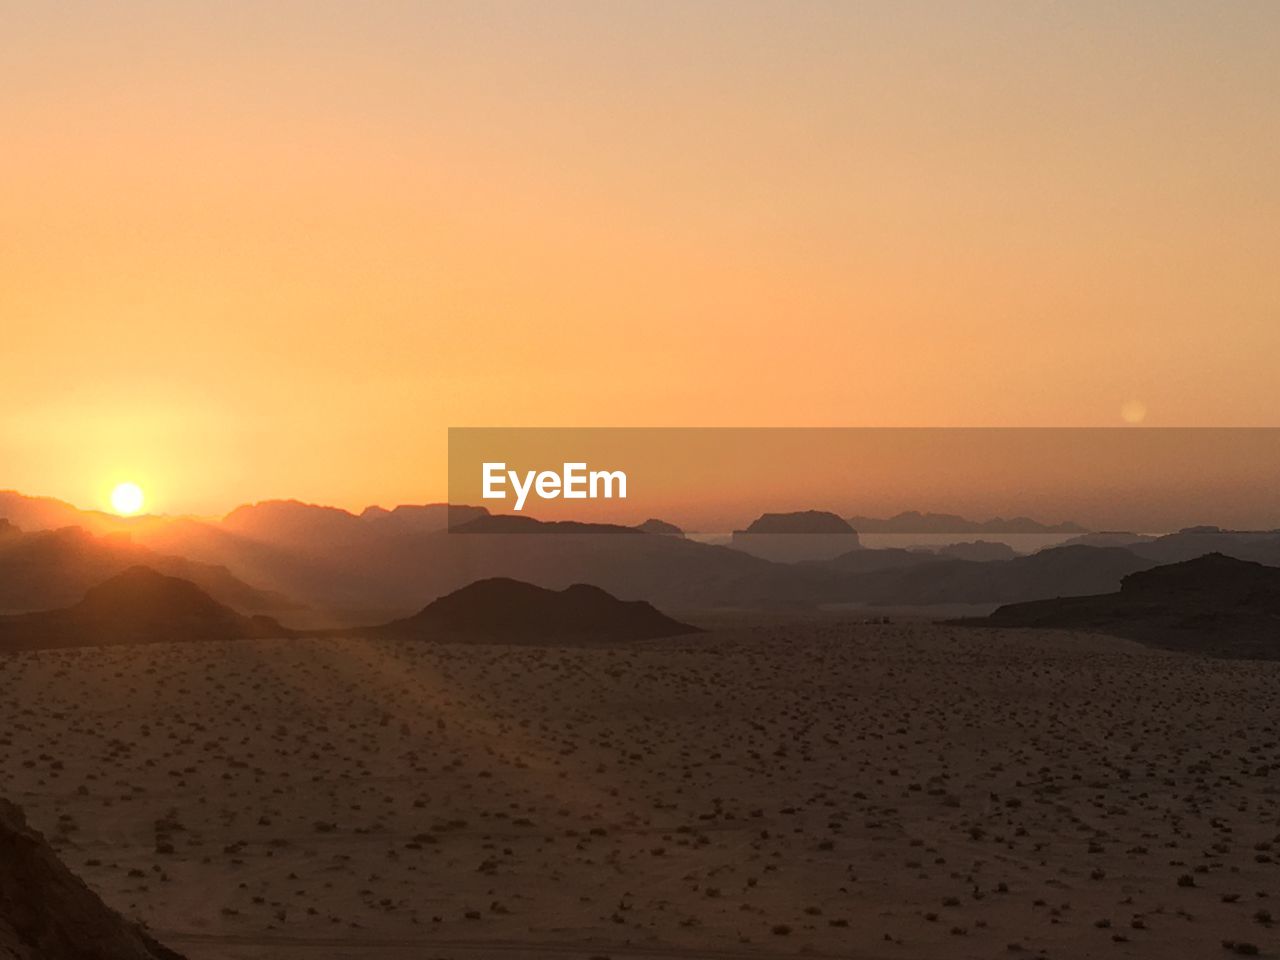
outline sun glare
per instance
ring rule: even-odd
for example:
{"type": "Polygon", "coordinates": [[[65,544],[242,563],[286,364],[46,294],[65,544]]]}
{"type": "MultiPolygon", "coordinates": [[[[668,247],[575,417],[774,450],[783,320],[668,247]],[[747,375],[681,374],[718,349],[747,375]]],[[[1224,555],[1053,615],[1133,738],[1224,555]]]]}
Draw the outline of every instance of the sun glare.
{"type": "Polygon", "coordinates": [[[122,483],[115,487],[111,495],[111,501],[113,508],[118,514],[126,516],[137,514],[142,508],[144,503],[144,495],[142,490],[136,483],[122,483]]]}

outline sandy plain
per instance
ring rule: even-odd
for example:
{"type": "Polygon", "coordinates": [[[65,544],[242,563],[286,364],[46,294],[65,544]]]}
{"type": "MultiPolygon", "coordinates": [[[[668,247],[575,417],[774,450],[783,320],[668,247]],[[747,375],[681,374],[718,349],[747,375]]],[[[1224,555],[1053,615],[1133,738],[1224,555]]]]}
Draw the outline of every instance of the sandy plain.
{"type": "Polygon", "coordinates": [[[327,640],[253,641],[66,650],[0,656],[0,775],[7,794],[105,900],[195,960],[267,958],[622,958],[811,956],[852,958],[1199,957],[1280,953],[1280,708],[1280,663],[1218,661],[1156,651],[1111,638],[1048,632],[968,630],[924,622],[872,624],[819,621],[716,630],[704,635],[616,647],[540,648],[327,640]]]}

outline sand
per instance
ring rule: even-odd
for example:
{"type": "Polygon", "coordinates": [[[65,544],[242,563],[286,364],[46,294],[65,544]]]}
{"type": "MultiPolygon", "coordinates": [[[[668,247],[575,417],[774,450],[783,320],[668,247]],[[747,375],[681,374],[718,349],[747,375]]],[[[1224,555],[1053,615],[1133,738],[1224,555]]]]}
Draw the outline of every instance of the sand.
{"type": "Polygon", "coordinates": [[[355,640],[241,641],[53,651],[0,656],[0,788],[107,902],[195,960],[242,958],[728,957],[1203,957],[1225,955],[1222,940],[1280,953],[1280,802],[1280,663],[1214,661],[1145,649],[1124,641],[1061,633],[967,630],[921,623],[769,625],[613,648],[472,647],[355,640]]]}

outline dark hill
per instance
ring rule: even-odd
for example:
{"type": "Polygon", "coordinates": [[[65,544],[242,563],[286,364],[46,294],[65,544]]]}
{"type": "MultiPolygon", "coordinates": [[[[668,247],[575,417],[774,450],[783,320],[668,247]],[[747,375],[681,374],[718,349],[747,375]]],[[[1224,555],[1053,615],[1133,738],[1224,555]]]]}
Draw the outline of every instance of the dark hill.
{"type": "Polygon", "coordinates": [[[493,578],[478,581],[436,600],[414,616],[363,632],[412,638],[451,641],[504,643],[546,643],[641,640],[696,632],[700,630],[666,616],[644,601],[623,601],[596,587],[578,583],[558,592],[509,578],[493,578]]]}
{"type": "Polygon", "coordinates": [[[999,608],[988,618],[962,622],[975,625],[1071,629],[1111,634],[1166,648],[1223,657],[1280,659],[1280,568],[1211,553],[1194,559],[1127,575],[1117,593],[1014,604],[999,608]]]}
{"type": "Polygon", "coordinates": [[[958,559],[982,562],[1000,561],[1013,559],[1018,555],[1011,546],[1002,542],[977,539],[979,540],[948,544],[941,547],[937,551],[940,556],[958,559]]]}
{"type": "Polygon", "coordinates": [[[0,650],[8,650],[171,641],[214,640],[288,636],[290,632],[268,617],[246,617],[213,599],[193,584],[140,566],[128,570],[89,590],[79,603],[64,609],[0,617],[0,650]]]}
{"type": "Polygon", "coordinates": [[[1129,549],[1160,564],[1168,564],[1214,553],[1273,566],[1280,565],[1280,530],[1251,531],[1224,530],[1212,525],[1188,528],[1147,541],[1130,545],[1129,549]]]}
{"type": "Polygon", "coordinates": [[[684,531],[677,525],[655,518],[650,518],[633,528],[646,533],[680,537],[684,537],[684,531]]]}
{"type": "Polygon", "coordinates": [[[930,550],[908,550],[903,548],[892,547],[888,548],[864,548],[850,551],[828,560],[816,561],[806,561],[809,565],[856,576],[873,572],[939,564],[939,556],[930,550]]]}
{"type": "MultiPolygon", "coordinates": [[[[308,626],[354,626],[400,618],[420,609],[424,600],[441,596],[483,578],[503,576],[557,589],[579,582],[591,582],[624,599],[646,599],[666,607],[769,606],[813,593],[784,569],[772,583],[772,564],[727,547],[704,544],[683,537],[648,535],[632,527],[568,522],[546,523],[527,516],[477,516],[451,530],[414,530],[375,514],[368,518],[303,504],[271,502],[237,510],[231,523],[178,522],[148,530],[146,543],[155,549],[225,566],[247,580],[304,602],[310,610],[330,613],[329,622],[310,617],[308,626]]],[[[299,614],[287,610],[287,622],[298,623],[299,614]]]]}
{"type": "Polygon", "coordinates": [[[0,956],[8,960],[181,960],[181,956],[164,947],[109,908],[88,887],[62,864],[41,835],[29,828],[19,808],[0,799],[0,956]]]}
{"type": "Polygon", "coordinates": [[[221,602],[245,611],[274,614],[294,611],[298,606],[283,595],[255,588],[232,574],[225,566],[197,562],[180,557],[161,553],[136,544],[127,533],[96,536],[78,527],[25,533],[0,519],[0,611],[21,612],[52,609],[67,606],[81,598],[89,588],[134,566],[146,566],[164,574],[190,581],[221,602]]]}
{"type": "Polygon", "coordinates": [[[1126,575],[1154,566],[1154,562],[1137,556],[1125,549],[1078,546],[1052,548],[1007,560],[979,561],[925,555],[925,560],[908,567],[867,571],[849,585],[858,600],[885,605],[997,604],[1054,597],[1094,594],[1117,589],[1126,575]]]}

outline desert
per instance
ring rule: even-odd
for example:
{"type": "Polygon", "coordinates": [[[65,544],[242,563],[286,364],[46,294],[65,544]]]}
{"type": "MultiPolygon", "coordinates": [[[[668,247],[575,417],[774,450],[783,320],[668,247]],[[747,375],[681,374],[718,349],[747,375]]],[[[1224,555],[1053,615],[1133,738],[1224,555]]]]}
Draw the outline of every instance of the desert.
{"type": "Polygon", "coordinates": [[[1274,953],[1280,883],[1279,664],[1169,653],[1111,637],[1051,630],[963,628],[918,619],[869,624],[816,615],[785,624],[750,619],[671,639],[571,647],[323,638],[217,640],[18,652],[0,657],[0,763],[8,795],[104,902],[194,960],[276,957],[1155,957],[1274,953]]]}

